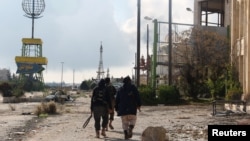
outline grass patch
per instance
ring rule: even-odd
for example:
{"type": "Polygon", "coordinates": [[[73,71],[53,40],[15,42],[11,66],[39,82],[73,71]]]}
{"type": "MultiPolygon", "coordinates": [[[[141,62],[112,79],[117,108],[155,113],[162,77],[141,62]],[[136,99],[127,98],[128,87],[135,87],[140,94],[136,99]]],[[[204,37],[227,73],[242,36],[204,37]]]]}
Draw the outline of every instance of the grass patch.
{"type": "Polygon", "coordinates": [[[41,114],[37,117],[42,118],[47,118],[48,116],[48,114],[41,114]]]}
{"type": "Polygon", "coordinates": [[[11,111],[15,111],[16,110],[16,106],[14,105],[9,104],[9,107],[11,111]]]}
{"type": "Polygon", "coordinates": [[[36,107],[34,114],[35,112],[35,116],[36,114],[39,118],[41,115],[56,114],[57,112],[57,104],[53,101],[46,103],[42,103],[36,107]]]}
{"type": "Polygon", "coordinates": [[[67,113],[71,113],[71,109],[65,109],[66,114],[67,113]]]}

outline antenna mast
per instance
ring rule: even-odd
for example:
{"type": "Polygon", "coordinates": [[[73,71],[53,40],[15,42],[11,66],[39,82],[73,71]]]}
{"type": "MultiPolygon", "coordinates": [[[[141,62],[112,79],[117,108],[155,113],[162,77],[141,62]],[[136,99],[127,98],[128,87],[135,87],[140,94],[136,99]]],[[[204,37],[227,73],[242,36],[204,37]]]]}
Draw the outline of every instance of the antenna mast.
{"type": "Polygon", "coordinates": [[[95,79],[99,80],[103,78],[104,78],[104,72],[105,74],[103,67],[102,53],[103,51],[102,43],[101,41],[100,52],[100,57],[98,69],[97,74],[97,78],[95,79]]]}

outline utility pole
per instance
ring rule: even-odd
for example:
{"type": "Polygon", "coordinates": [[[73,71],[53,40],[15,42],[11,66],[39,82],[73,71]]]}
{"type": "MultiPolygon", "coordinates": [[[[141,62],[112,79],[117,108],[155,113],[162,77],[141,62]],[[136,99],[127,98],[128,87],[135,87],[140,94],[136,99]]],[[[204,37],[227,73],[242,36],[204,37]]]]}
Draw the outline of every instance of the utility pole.
{"type": "Polygon", "coordinates": [[[72,89],[75,89],[75,70],[73,68],[73,82],[72,89]]]}
{"type": "Polygon", "coordinates": [[[140,85],[140,10],[141,4],[140,0],[138,0],[138,8],[137,23],[137,69],[136,67],[137,71],[137,81],[136,86],[139,87],[140,85]]]}
{"type": "Polygon", "coordinates": [[[169,59],[168,57],[169,62],[168,66],[169,72],[169,85],[172,85],[172,0],[169,0],[169,51],[168,55],[169,59]]]}
{"type": "Polygon", "coordinates": [[[63,77],[63,66],[64,62],[61,62],[62,66],[61,79],[61,91],[62,89],[63,77]]]}

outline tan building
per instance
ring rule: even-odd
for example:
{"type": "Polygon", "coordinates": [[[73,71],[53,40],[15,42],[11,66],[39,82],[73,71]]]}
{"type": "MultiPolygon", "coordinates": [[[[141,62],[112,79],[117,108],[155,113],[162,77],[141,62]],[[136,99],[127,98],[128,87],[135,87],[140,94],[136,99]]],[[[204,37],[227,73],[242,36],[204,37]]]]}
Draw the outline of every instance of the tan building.
{"type": "Polygon", "coordinates": [[[243,95],[242,100],[250,102],[250,66],[249,68],[250,62],[250,51],[248,47],[250,38],[248,35],[250,28],[249,20],[250,18],[250,0],[194,0],[194,25],[201,26],[206,28],[210,28],[217,31],[222,31],[225,33],[221,33],[230,37],[231,43],[231,60],[232,64],[236,65],[239,73],[239,80],[243,88],[243,95]]]}
{"type": "Polygon", "coordinates": [[[230,20],[231,0],[194,0],[194,10],[192,11],[194,14],[194,24],[197,25],[205,26],[222,27],[226,27],[230,25],[230,20]]]}
{"type": "Polygon", "coordinates": [[[249,44],[250,38],[249,34],[250,26],[249,22],[250,18],[250,1],[248,0],[232,0],[231,7],[232,7],[231,12],[232,16],[231,17],[231,49],[232,51],[231,58],[233,62],[235,59],[235,62],[238,68],[239,76],[239,80],[243,88],[243,95],[242,100],[244,100],[248,102],[250,101],[250,53],[249,44]]]}

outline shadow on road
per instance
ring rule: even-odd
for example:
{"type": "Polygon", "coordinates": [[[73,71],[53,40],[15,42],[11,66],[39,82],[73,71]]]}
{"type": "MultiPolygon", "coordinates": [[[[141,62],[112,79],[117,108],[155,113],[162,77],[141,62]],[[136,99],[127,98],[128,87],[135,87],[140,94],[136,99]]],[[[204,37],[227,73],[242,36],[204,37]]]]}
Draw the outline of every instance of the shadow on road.
{"type": "MultiPolygon", "coordinates": [[[[122,141],[126,139],[118,138],[114,138],[110,137],[112,138],[109,137],[104,139],[106,140],[104,141],[122,141]]],[[[113,130],[109,132],[119,133],[117,134],[122,134],[123,135],[124,134],[123,131],[117,131],[113,130]]],[[[134,132],[133,135],[141,136],[141,133],[138,133],[134,132]]],[[[129,139],[129,141],[141,141],[139,140],[129,139]]]]}

